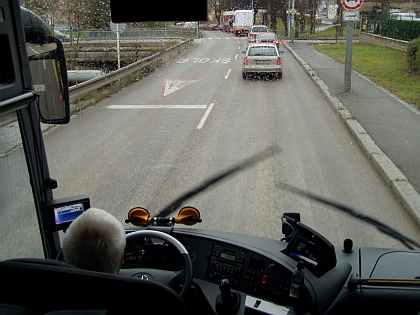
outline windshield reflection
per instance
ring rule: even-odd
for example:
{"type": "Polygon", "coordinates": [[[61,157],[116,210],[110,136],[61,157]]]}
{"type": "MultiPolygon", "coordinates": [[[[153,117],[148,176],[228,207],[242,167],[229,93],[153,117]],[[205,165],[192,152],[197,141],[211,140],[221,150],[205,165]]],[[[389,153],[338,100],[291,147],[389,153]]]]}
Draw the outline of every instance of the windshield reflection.
{"type": "Polygon", "coordinates": [[[0,117],[0,196],[0,249],[0,260],[23,257],[31,257],[40,258],[44,257],[38,225],[28,173],[18,125],[16,121],[16,113],[0,117]]]}
{"type": "Polygon", "coordinates": [[[46,43],[42,45],[27,42],[26,45],[27,49],[27,53],[29,58],[33,56],[44,57],[42,56],[57,49],[57,45],[55,42],[51,43],[46,43]]]}

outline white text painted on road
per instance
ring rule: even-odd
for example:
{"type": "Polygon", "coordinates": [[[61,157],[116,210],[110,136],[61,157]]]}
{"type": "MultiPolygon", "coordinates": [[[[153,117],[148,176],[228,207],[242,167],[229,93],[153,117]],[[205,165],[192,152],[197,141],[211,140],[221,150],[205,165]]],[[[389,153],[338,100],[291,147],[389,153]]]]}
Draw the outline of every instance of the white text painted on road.
{"type": "Polygon", "coordinates": [[[231,62],[231,58],[200,58],[196,57],[198,58],[182,58],[176,61],[178,63],[188,63],[188,62],[196,64],[213,64],[211,63],[218,64],[226,64],[231,62]]]}

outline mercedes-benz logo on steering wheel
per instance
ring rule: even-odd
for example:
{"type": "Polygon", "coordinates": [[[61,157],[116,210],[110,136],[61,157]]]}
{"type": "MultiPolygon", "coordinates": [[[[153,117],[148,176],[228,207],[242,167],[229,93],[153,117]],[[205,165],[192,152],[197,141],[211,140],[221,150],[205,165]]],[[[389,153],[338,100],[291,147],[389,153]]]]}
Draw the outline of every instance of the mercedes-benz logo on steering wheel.
{"type": "Polygon", "coordinates": [[[153,281],[153,277],[150,274],[146,273],[139,273],[133,276],[136,278],[144,281],[153,281]]]}

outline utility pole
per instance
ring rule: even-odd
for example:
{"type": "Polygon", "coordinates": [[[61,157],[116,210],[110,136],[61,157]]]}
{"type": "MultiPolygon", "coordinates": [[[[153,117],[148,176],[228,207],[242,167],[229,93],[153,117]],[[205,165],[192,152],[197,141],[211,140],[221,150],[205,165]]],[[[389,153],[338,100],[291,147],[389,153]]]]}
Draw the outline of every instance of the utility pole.
{"type": "Polygon", "coordinates": [[[289,39],[291,34],[290,30],[291,26],[291,21],[290,17],[291,13],[290,14],[291,6],[291,0],[288,0],[287,17],[287,23],[288,37],[289,39]]]}
{"type": "Polygon", "coordinates": [[[292,32],[291,36],[292,36],[291,42],[293,43],[295,35],[295,12],[296,14],[295,5],[295,0],[292,0],[292,7],[290,11],[292,15],[291,24],[291,28],[292,32]]]}
{"type": "Polygon", "coordinates": [[[351,92],[351,83],[352,61],[353,39],[354,30],[356,22],[360,20],[360,14],[359,9],[363,2],[363,0],[358,0],[357,2],[353,0],[343,0],[343,5],[347,10],[341,12],[342,16],[342,20],[345,22],[347,30],[346,35],[346,50],[345,67],[344,82],[345,92],[351,92]]]}
{"type": "Polygon", "coordinates": [[[350,92],[351,90],[351,83],[352,63],[352,59],[353,41],[354,27],[354,23],[353,21],[349,21],[346,25],[346,47],[345,68],[345,76],[344,80],[345,92],[350,92]]]}
{"type": "Polygon", "coordinates": [[[119,24],[116,24],[116,28],[117,44],[117,66],[119,70],[120,68],[120,41],[119,32],[120,34],[119,28],[119,24]]]}

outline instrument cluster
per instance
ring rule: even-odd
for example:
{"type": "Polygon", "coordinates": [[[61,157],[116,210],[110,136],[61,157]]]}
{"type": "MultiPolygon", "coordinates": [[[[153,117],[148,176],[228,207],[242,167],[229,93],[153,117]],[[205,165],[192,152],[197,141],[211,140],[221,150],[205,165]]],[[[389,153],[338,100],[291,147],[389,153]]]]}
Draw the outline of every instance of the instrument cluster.
{"type": "Polygon", "coordinates": [[[136,241],[129,243],[127,243],[124,254],[124,263],[122,268],[150,268],[168,270],[178,270],[182,269],[183,265],[182,259],[176,249],[160,240],[154,239],[152,240],[146,239],[142,241],[136,241]]]}

